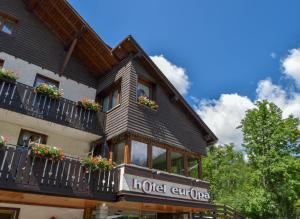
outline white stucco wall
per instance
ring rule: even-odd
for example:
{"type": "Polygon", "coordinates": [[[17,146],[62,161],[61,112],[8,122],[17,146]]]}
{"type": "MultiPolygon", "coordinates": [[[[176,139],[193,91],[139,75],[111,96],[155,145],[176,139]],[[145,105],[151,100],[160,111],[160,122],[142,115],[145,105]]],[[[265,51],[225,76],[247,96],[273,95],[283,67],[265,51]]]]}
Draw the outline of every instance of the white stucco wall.
{"type": "Polygon", "coordinates": [[[60,82],[59,89],[63,89],[64,97],[65,98],[73,101],[77,101],[84,97],[88,97],[90,99],[95,99],[96,93],[95,89],[82,84],[70,79],[68,79],[64,76],[60,77],[59,75],[52,72],[48,70],[27,62],[21,59],[15,57],[3,52],[0,52],[0,59],[4,59],[4,68],[13,71],[21,77],[17,80],[20,82],[30,86],[33,86],[35,80],[36,74],[40,74],[60,82]]]}
{"type": "Polygon", "coordinates": [[[18,139],[21,129],[21,128],[32,131],[47,135],[48,136],[47,141],[47,145],[56,146],[62,148],[65,154],[76,156],[85,156],[89,153],[90,147],[88,141],[83,141],[78,139],[72,138],[54,133],[44,131],[39,129],[35,129],[31,127],[23,126],[21,126],[0,120],[0,135],[5,136],[9,138],[9,143],[15,145],[17,144],[18,139]]]}
{"type": "Polygon", "coordinates": [[[0,203],[0,207],[20,208],[20,210],[19,219],[48,219],[54,216],[58,219],[82,219],[84,210],[82,209],[61,208],[53,207],[49,207],[33,205],[10,204],[7,203],[0,203]]]}

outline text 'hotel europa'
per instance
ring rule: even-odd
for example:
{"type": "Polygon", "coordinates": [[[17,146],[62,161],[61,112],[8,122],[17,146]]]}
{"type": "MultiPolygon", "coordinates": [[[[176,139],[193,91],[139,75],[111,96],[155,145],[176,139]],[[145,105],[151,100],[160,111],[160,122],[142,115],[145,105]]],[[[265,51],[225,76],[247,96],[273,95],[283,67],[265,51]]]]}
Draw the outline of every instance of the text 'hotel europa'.
{"type": "Polygon", "coordinates": [[[180,196],[183,198],[195,200],[205,201],[209,200],[210,197],[208,192],[199,191],[198,189],[194,187],[188,188],[181,188],[179,184],[175,185],[165,184],[160,184],[153,182],[149,180],[143,180],[133,179],[133,184],[132,186],[134,190],[139,190],[147,194],[159,193],[164,194],[170,194],[177,197],[180,196]]]}

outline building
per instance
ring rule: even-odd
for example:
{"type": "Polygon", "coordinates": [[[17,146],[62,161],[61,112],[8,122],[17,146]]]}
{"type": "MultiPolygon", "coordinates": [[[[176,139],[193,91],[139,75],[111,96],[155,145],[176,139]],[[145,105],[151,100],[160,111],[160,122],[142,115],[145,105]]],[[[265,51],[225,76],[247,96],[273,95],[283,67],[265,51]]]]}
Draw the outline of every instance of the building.
{"type": "Polygon", "coordinates": [[[0,76],[0,135],[9,137],[9,143],[0,149],[0,218],[34,218],[38,219],[55,218],[59,219],[78,218],[189,218],[193,213],[204,211],[210,208],[209,183],[202,180],[201,158],[206,155],[206,147],[216,142],[217,138],[130,35],[114,48],[109,47],[65,0],[0,0],[0,66],[19,74],[16,82],[0,76]],[[101,155],[117,165],[114,169],[89,170],[83,166],[80,159],[90,155],[94,156],[101,155]],[[42,144],[63,148],[64,154],[61,160],[44,158],[34,154],[32,144],[38,146],[42,144]],[[83,107],[81,99],[86,97],[100,103],[102,110],[98,112],[83,107]],[[38,88],[44,84],[48,85],[46,90],[39,92],[38,88]],[[64,93],[54,95],[47,88],[64,93]]]}

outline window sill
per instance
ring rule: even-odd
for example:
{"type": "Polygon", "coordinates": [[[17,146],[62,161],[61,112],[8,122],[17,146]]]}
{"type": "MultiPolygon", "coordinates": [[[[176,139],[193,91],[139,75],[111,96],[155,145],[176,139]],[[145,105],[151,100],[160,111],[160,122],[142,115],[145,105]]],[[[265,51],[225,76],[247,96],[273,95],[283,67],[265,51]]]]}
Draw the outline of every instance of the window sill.
{"type": "Polygon", "coordinates": [[[137,103],[138,105],[146,109],[154,112],[158,112],[158,109],[152,109],[152,108],[142,104],[138,102],[137,103]]]}
{"type": "Polygon", "coordinates": [[[109,113],[118,108],[122,105],[120,104],[117,105],[111,109],[105,112],[102,113],[107,113],[105,114],[109,113]]]}

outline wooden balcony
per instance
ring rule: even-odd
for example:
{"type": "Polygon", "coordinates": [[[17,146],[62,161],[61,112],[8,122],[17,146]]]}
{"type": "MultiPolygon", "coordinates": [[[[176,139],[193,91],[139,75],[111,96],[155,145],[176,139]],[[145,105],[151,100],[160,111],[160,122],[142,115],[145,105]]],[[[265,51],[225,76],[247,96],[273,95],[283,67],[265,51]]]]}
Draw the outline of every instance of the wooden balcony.
{"type": "Polygon", "coordinates": [[[62,98],[55,100],[51,99],[45,95],[39,94],[35,92],[33,87],[28,86],[21,83],[11,83],[6,81],[0,80],[0,108],[9,110],[31,116],[40,119],[59,124],[65,126],[77,129],[98,135],[103,135],[103,124],[104,116],[102,112],[95,112],[83,109],[82,107],[77,106],[76,102],[62,98]]]}
{"type": "Polygon", "coordinates": [[[84,167],[80,163],[79,159],[77,158],[66,156],[63,161],[52,161],[43,158],[33,157],[30,154],[30,149],[18,146],[9,145],[0,149],[0,189],[5,190],[10,190],[20,192],[34,193],[46,195],[50,195],[101,200],[108,201],[112,201],[116,200],[116,186],[118,186],[118,171],[114,170],[101,170],[93,172],[86,172],[84,167]]]}

